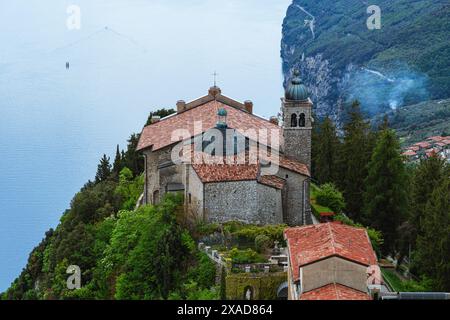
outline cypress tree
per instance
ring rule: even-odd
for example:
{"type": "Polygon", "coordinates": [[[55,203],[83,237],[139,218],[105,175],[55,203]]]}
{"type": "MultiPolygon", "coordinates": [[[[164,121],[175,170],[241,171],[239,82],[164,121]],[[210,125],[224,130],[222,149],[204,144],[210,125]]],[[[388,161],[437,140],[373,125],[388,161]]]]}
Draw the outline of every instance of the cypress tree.
{"type": "Polygon", "coordinates": [[[339,175],[337,183],[340,190],[342,190],[346,199],[348,215],[355,221],[360,222],[362,218],[364,183],[367,176],[367,164],[369,163],[374,144],[374,136],[370,131],[370,126],[364,119],[361,111],[359,102],[355,101],[352,105],[349,114],[349,120],[344,126],[344,140],[339,152],[338,169],[339,175]]]}
{"type": "Polygon", "coordinates": [[[221,275],[220,292],[220,299],[222,300],[226,300],[226,268],[223,266],[222,265],[221,271],[221,275]]]}
{"type": "Polygon", "coordinates": [[[110,158],[108,157],[104,154],[99,163],[95,179],[95,182],[98,183],[106,180],[110,177],[111,173],[111,171],[110,158]]]}
{"type": "Polygon", "coordinates": [[[113,168],[112,170],[115,177],[119,177],[119,174],[122,169],[122,158],[121,153],[119,149],[119,145],[117,145],[115,159],[114,158],[113,168]]]}
{"type": "Polygon", "coordinates": [[[317,132],[316,144],[314,157],[315,169],[315,177],[319,182],[321,184],[337,181],[337,160],[340,143],[335,126],[331,119],[327,117],[321,124],[317,132]]]}
{"type": "Polygon", "coordinates": [[[128,140],[127,150],[124,157],[123,161],[124,165],[132,171],[134,176],[140,175],[144,169],[144,158],[142,154],[136,150],[139,140],[139,134],[132,134],[128,140]]]}
{"type": "Polygon", "coordinates": [[[397,229],[404,220],[406,216],[408,203],[408,181],[405,167],[401,153],[400,145],[394,131],[389,130],[385,130],[380,136],[368,167],[368,176],[365,181],[364,206],[364,213],[367,223],[379,230],[383,233],[384,241],[382,250],[384,254],[393,253],[398,237],[397,229]]]}

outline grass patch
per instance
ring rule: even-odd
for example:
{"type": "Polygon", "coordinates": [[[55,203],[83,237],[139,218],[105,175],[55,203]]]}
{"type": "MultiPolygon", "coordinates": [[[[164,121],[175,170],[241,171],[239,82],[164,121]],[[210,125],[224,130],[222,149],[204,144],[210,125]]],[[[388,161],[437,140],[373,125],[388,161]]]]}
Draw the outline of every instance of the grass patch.
{"type": "Polygon", "coordinates": [[[429,281],[422,281],[420,282],[412,280],[405,280],[394,270],[386,269],[382,268],[381,271],[384,279],[395,292],[426,292],[431,290],[431,287],[429,281]]]}
{"type": "Polygon", "coordinates": [[[320,189],[317,185],[313,184],[311,184],[311,205],[312,211],[316,218],[319,219],[320,219],[320,214],[322,213],[332,212],[334,211],[329,208],[318,204],[316,199],[317,195],[320,190],[320,189]]]}

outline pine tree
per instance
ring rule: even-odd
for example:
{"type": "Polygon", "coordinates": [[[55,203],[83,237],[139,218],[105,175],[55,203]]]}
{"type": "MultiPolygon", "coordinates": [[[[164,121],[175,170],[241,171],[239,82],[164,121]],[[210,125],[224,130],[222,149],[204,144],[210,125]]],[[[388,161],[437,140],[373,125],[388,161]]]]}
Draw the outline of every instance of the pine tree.
{"type": "Polygon", "coordinates": [[[340,144],[339,138],[338,138],[335,126],[331,119],[327,117],[320,125],[319,129],[317,131],[315,141],[316,146],[315,149],[315,154],[313,154],[315,169],[314,176],[319,182],[321,184],[337,181],[337,160],[340,144]]]}
{"type": "Polygon", "coordinates": [[[384,237],[384,242],[382,250],[384,254],[395,252],[395,247],[398,236],[397,230],[401,223],[405,220],[408,207],[408,181],[405,167],[401,153],[400,145],[394,131],[389,130],[385,130],[380,136],[368,167],[368,176],[365,181],[364,206],[364,213],[367,223],[382,232],[384,237]]]}
{"type": "Polygon", "coordinates": [[[119,177],[120,172],[123,168],[122,163],[122,158],[121,153],[119,147],[119,145],[117,145],[115,158],[112,171],[113,173],[116,178],[119,177]]]}
{"type": "Polygon", "coordinates": [[[450,177],[448,168],[447,173],[443,175],[438,187],[433,192],[425,208],[425,213],[421,220],[422,233],[417,237],[417,249],[415,253],[413,262],[419,270],[420,274],[425,275],[432,280],[434,289],[440,291],[450,291],[450,177]]]}
{"type": "Polygon", "coordinates": [[[131,170],[132,170],[134,176],[138,176],[143,172],[144,168],[144,158],[142,154],[136,150],[139,140],[139,134],[132,134],[128,141],[127,150],[123,159],[123,165],[131,170]]]}
{"type": "Polygon", "coordinates": [[[108,157],[104,154],[100,161],[100,164],[98,165],[97,174],[96,172],[95,182],[98,183],[104,181],[105,181],[110,177],[111,173],[111,171],[110,158],[108,157]]]}
{"type": "Polygon", "coordinates": [[[339,152],[338,167],[339,176],[337,183],[339,189],[343,191],[347,206],[347,214],[355,221],[360,222],[362,218],[364,183],[367,176],[367,165],[370,160],[374,145],[374,134],[371,133],[369,124],[364,119],[361,111],[359,102],[355,101],[352,105],[349,114],[349,120],[344,126],[344,140],[339,152]]]}
{"type": "Polygon", "coordinates": [[[446,166],[445,164],[445,160],[441,160],[438,156],[434,156],[427,159],[423,159],[415,170],[412,180],[411,193],[411,200],[412,208],[409,220],[413,230],[411,237],[412,244],[414,245],[418,234],[422,233],[421,221],[426,212],[426,205],[432,194],[441,181],[441,180],[444,175],[446,166]]]}
{"type": "Polygon", "coordinates": [[[220,299],[222,300],[226,300],[226,268],[223,266],[222,265],[221,271],[220,288],[220,299]]]}

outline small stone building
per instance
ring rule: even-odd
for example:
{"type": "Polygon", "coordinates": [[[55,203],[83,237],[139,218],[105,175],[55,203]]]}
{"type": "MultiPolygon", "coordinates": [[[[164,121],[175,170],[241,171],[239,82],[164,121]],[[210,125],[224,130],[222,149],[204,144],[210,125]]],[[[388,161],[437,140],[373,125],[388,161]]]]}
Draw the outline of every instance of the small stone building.
{"type": "Polygon", "coordinates": [[[147,204],[156,204],[167,192],[184,192],[186,211],[193,219],[214,222],[239,221],[261,225],[286,223],[293,226],[311,223],[311,212],[309,200],[310,170],[311,157],[312,105],[306,89],[299,79],[299,74],[295,73],[282,99],[283,123],[280,127],[276,116],[268,120],[253,114],[253,104],[250,100],[242,103],[223,95],[217,86],[210,88],[207,95],[191,102],[178,101],[176,114],[160,119],[156,118],[152,123],[144,128],[140,136],[138,148],[145,156],[145,188],[143,202],[147,204]]]}
{"type": "Polygon", "coordinates": [[[288,249],[288,300],[370,300],[369,289],[375,283],[373,276],[379,269],[376,255],[373,249],[366,230],[362,228],[357,228],[337,223],[325,223],[316,225],[292,228],[287,229],[285,233],[288,249]]]}

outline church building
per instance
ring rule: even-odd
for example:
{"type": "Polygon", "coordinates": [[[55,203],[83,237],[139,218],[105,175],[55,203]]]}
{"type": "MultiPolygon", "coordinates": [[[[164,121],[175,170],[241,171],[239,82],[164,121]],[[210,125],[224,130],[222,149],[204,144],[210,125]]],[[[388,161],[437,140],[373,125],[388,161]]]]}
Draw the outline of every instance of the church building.
{"type": "Polygon", "coordinates": [[[177,113],[164,118],[153,118],[152,123],[143,128],[137,149],[145,155],[145,186],[143,204],[157,204],[166,193],[175,192],[183,192],[185,197],[185,212],[193,219],[200,221],[221,223],[229,221],[239,221],[260,225],[284,223],[293,226],[312,224],[309,192],[311,159],[312,104],[307,91],[299,76],[299,72],[295,71],[282,99],[282,121],[280,125],[277,117],[273,117],[268,120],[256,115],[251,101],[239,102],[222,94],[221,89],[216,86],[210,88],[207,95],[188,103],[181,100],[177,102],[177,113]]]}

